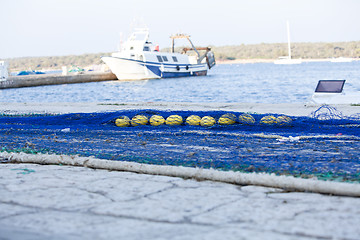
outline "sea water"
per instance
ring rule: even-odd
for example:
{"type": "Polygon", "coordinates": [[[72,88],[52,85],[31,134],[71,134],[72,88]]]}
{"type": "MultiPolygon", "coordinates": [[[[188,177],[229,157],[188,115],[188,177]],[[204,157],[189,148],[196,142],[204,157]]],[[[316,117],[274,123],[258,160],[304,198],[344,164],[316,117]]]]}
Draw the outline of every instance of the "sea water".
{"type": "Polygon", "coordinates": [[[345,79],[344,92],[352,94],[360,93],[360,60],[348,63],[316,62],[309,62],[293,65],[276,65],[272,63],[224,64],[217,65],[209,71],[207,76],[162,79],[131,81],[114,81],[90,83],[56,85],[0,90],[0,102],[158,102],[221,102],[228,103],[232,102],[265,103],[303,103],[308,101],[313,93],[319,80],[345,79]]]}

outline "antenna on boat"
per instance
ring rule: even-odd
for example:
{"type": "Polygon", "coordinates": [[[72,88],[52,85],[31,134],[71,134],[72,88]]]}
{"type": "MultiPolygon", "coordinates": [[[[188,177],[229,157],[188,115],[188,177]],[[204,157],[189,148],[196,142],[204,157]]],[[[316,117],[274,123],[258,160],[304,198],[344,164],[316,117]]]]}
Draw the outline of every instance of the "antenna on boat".
{"type": "Polygon", "coordinates": [[[289,26],[289,22],[287,19],[287,30],[288,44],[288,55],[289,53],[288,59],[291,59],[291,53],[290,38],[290,33],[289,26]]]}
{"type": "Polygon", "coordinates": [[[121,51],[122,50],[123,40],[123,32],[119,32],[119,36],[120,40],[117,47],[119,48],[116,50],[121,51]]]}

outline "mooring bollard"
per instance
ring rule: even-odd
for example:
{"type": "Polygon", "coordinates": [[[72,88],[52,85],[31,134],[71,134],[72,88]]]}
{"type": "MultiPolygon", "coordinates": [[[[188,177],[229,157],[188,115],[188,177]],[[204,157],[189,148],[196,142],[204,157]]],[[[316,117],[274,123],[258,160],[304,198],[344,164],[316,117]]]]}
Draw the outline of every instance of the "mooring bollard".
{"type": "Polygon", "coordinates": [[[8,72],[7,67],[8,69],[8,63],[5,61],[0,61],[0,81],[6,81],[8,77],[8,72]]]}

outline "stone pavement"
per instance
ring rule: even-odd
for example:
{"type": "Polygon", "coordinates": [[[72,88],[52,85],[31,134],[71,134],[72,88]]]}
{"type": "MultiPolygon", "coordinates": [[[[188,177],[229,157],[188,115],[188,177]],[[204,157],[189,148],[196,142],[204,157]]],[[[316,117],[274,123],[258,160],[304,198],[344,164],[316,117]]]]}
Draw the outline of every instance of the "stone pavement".
{"type": "Polygon", "coordinates": [[[251,186],[239,186],[230,184],[206,181],[200,182],[191,179],[187,179],[103,170],[97,170],[81,167],[27,164],[0,164],[0,239],[207,239],[356,239],[360,238],[360,198],[343,197],[299,192],[287,192],[279,189],[251,186]]]}

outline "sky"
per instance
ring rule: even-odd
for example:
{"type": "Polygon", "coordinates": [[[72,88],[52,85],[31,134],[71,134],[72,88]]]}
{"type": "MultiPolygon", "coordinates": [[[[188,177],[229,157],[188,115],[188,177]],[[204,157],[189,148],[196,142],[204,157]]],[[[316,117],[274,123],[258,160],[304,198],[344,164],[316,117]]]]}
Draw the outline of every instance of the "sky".
{"type": "Polygon", "coordinates": [[[151,41],[163,48],[170,46],[170,35],[176,33],[189,33],[194,44],[198,46],[216,46],[267,43],[283,43],[287,42],[286,20],[290,23],[291,42],[325,42],[360,41],[360,0],[213,0],[130,0],[126,1],[120,0],[0,0],[0,59],[18,57],[78,55],[88,53],[112,52],[117,50],[120,42],[125,40],[131,33],[134,27],[149,27],[151,41]]]}

